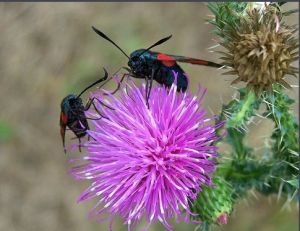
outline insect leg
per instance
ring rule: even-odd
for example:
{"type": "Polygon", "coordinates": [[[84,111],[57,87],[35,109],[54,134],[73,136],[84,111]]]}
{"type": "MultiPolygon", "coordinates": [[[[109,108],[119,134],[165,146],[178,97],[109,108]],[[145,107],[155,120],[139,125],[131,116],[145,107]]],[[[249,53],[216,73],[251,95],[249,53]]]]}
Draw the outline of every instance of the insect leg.
{"type": "Polygon", "coordinates": [[[129,72],[125,74],[127,78],[126,81],[126,86],[125,87],[126,93],[128,96],[127,92],[128,94],[128,85],[127,84],[128,80],[130,77],[137,78],[131,71],[129,68],[125,67],[122,68],[126,70],[129,72]]]}
{"type": "Polygon", "coordinates": [[[102,102],[96,98],[95,97],[91,99],[91,97],[89,100],[87,104],[88,105],[86,105],[84,110],[86,111],[89,110],[89,109],[92,104],[95,110],[101,117],[102,118],[94,119],[95,120],[100,120],[98,119],[104,118],[108,119],[108,118],[102,115],[100,111],[99,111],[94,103],[94,101],[95,99],[102,104],[102,102]]]}
{"type": "MultiPolygon", "coordinates": [[[[118,81],[118,85],[116,89],[112,92],[109,94],[113,94],[112,95],[116,93],[120,88],[121,84],[126,76],[127,74],[128,73],[124,74],[123,75],[121,79],[119,83],[118,81]]],[[[109,95],[105,93],[104,93],[104,95],[109,95]]]]}
{"type": "Polygon", "coordinates": [[[90,110],[89,109],[92,104],[93,104],[94,108],[96,111],[101,117],[99,118],[91,118],[85,117],[86,119],[95,120],[99,120],[103,117],[99,111],[98,110],[93,103],[93,99],[95,98],[91,99],[89,99],[84,109],[84,111],[90,110]]]}
{"type": "Polygon", "coordinates": [[[145,94],[146,103],[148,110],[149,108],[148,98],[147,95],[148,97],[149,85],[149,81],[148,76],[145,76],[146,85],[145,94]]]}
{"type": "Polygon", "coordinates": [[[153,67],[151,75],[150,84],[148,91],[148,95],[145,96],[148,98],[146,98],[148,106],[149,108],[149,100],[152,87],[154,76],[155,71],[153,67]]]}
{"type": "Polygon", "coordinates": [[[81,139],[79,138],[78,137],[79,144],[78,148],[79,146],[79,150],[81,153],[81,139]]]}
{"type": "Polygon", "coordinates": [[[102,115],[100,116],[107,118],[101,114],[94,103],[95,100],[103,106],[112,110],[116,110],[115,109],[107,105],[97,98],[93,97],[95,98],[89,99],[88,105],[87,103],[85,110],[85,111],[89,109],[92,104],[94,108],[98,113],[98,114],[102,115]]]}
{"type": "Polygon", "coordinates": [[[125,88],[126,94],[132,99],[129,95],[128,92],[128,83],[127,85],[128,79],[129,79],[131,75],[127,75],[127,78],[125,88]]]}
{"type": "MultiPolygon", "coordinates": [[[[78,118],[82,119],[95,120],[99,120],[103,117],[97,118],[92,118],[84,116],[83,116],[76,114],[75,114],[78,118]]],[[[68,129],[66,130],[70,130],[72,129],[68,129]]],[[[73,128],[72,130],[74,130],[73,128]]]]}
{"type": "Polygon", "coordinates": [[[94,108],[97,112],[102,118],[109,119],[109,118],[101,114],[94,103],[94,102],[93,100],[92,104],[94,108]]]}
{"type": "MultiPolygon", "coordinates": [[[[118,86],[116,90],[112,93],[110,94],[115,94],[117,91],[118,89],[119,91],[120,85],[123,81],[126,76],[127,78],[128,79],[131,75],[131,77],[135,77],[131,71],[132,70],[127,67],[123,67],[123,69],[127,70],[129,72],[124,74],[123,75],[120,82],[119,81],[118,86]]],[[[126,86],[126,93],[127,91],[127,84],[126,86]]]]}
{"type": "Polygon", "coordinates": [[[96,100],[103,106],[112,110],[116,110],[115,109],[107,105],[97,98],[93,98],[92,100],[96,100]]]}
{"type": "Polygon", "coordinates": [[[84,118],[88,120],[99,120],[103,118],[104,117],[97,118],[83,117],[84,118]]]}
{"type": "Polygon", "coordinates": [[[89,135],[88,134],[88,138],[87,138],[89,142],[91,137],[95,142],[96,140],[96,139],[89,135]]]}

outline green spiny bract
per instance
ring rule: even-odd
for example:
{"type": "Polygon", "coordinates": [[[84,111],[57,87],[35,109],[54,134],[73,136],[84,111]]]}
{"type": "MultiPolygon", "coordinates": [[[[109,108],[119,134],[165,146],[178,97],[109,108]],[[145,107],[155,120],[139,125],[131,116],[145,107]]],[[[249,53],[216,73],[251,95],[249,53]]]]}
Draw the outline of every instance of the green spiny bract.
{"type": "Polygon", "coordinates": [[[240,97],[239,101],[236,99],[232,101],[224,108],[230,115],[229,119],[227,123],[227,127],[234,127],[236,128],[241,127],[246,125],[247,123],[251,118],[251,117],[255,115],[255,111],[258,109],[261,102],[259,98],[257,98],[253,92],[253,91],[243,88],[244,89],[239,89],[240,97]]]}
{"type": "Polygon", "coordinates": [[[283,92],[282,86],[278,85],[274,85],[273,94],[266,94],[264,100],[266,104],[267,110],[264,115],[272,120],[275,124],[275,128],[273,132],[271,137],[275,142],[273,147],[274,157],[277,159],[289,160],[290,157],[294,160],[299,159],[295,157],[294,153],[299,151],[299,141],[298,132],[299,126],[297,122],[295,117],[290,113],[290,107],[295,101],[283,92]],[[292,153],[286,155],[285,152],[290,152],[291,149],[292,153]]]}
{"type": "MultiPolygon", "coordinates": [[[[240,95],[239,99],[234,99],[227,104],[228,105],[223,105],[221,116],[217,123],[221,120],[226,120],[225,127],[227,131],[227,134],[224,141],[231,145],[233,149],[234,155],[239,158],[243,158],[251,152],[251,148],[245,146],[243,141],[246,134],[247,129],[247,125],[251,120],[252,117],[256,115],[256,111],[259,107],[262,101],[250,90],[244,88],[239,90],[240,95]]],[[[220,133],[219,129],[216,131],[220,133]]]]}
{"type": "Polygon", "coordinates": [[[247,3],[241,3],[229,2],[227,3],[210,3],[209,2],[208,7],[214,15],[214,19],[208,20],[208,22],[215,26],[215,30],[213,32],[217,35],[225,40],[226,40],[228,31],[233,27],[239,25],[239,22],[240,18],[244,13],[247,7],[247,3]]]}
{"type": "Polygon", "coordinates": [[[283,92],[282,86],[275,84],[273,94],[265,94],[264,99],[267,110],[264,114],[267,118],[271,119],[274,123],[275,127],[271,136],[273,143],[271,151],[272,155],[270,158],[274,158],[274,163],[271,174],[272,178],[269,183],[271,186],[271,192],[277,192],[279,188],[280,192],[287,193],[288,196],[292,196],[298,188],[298,184],[293,183],[298,179],[299,169],[299,133],[298,135],[299,126],[295,118],[290,111],[290,106],[295,102],[290,97],[283,92]]]}
{"type": "Polygon", "coordinates": [[[233,191],[229,183],[225,179],[220,176],[215,176],[213,179],[214,188],[208,187],[203,187],[201,192],[198,195],[196,199],[191,207],[191,212],[198,214],[197,216],[193,216],[192,219],[199,220],[208,224],[226,224],[229,216],[232,211],[233,207],[233,191]]]}

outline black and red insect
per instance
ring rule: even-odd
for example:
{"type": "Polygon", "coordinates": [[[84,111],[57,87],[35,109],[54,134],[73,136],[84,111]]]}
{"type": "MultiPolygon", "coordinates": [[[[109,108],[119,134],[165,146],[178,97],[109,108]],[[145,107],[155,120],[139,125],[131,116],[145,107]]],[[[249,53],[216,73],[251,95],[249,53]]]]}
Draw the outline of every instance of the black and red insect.
{"type": "MultiPolygon", "coordinates": [[[[129,68],[130,69],[126,68],[131,76],[135,78],[141,78],[146,80],[146,95],[147,103],[149,98],[153,80],[155,80],[159,83],[169,87],[171,86],[175,79],[174,72],[178,73],[177,78],[177,91],[186,91],[188,84],[188,80],[186,74],[177,62],[181,62],[193,64],[198,65],[203,65],[218,68],[222,67],[222,65],[212,62],[200,59],[193,58],[182,56],[165,54],[156,52],[150,51],[150,49],[163,43],[170,39],[172,35],[164,38],[155,43],[146,49],[139,49],[132,52],[129,56],[114,42],[107,36],[102,32],[92,26],[92,29],[99,35],[110,42],[114,45],[129,59],[128,64],[129,68]]],[[[118,87],[115,92],[119,89],[120,85],[118,87]]],[[[122,82],[125,76],[122,77],[122,82]]]]}
{"type": "Polygon", "coordinates": [[[60,124],[60,131],[62,139],[64,150],[66,154],[65,141],[65,134],[67,127],[75,134],[79,141],[79,151],[81,151],[81,138],[85,136],[89,127],[87,119],[95,120],[100,119],[104,117],[98,110],[93,101],[96,100],[103,105],[105,104],[96,98],[89,98],[88,102],[84,105],[81,98],[80,98],[82,94],[92,87],[101,82],[107,80],[108,76],[107,71],[103,68],[105,73],[104,77],[98,80],[87,87],[78,95],[72,94],[69,95],[64,98],[61,103],[60,124]],[[100,118],[89,118],[85,116],[85,111],[89,110],[92,105],[100,116],[100,118]]]}

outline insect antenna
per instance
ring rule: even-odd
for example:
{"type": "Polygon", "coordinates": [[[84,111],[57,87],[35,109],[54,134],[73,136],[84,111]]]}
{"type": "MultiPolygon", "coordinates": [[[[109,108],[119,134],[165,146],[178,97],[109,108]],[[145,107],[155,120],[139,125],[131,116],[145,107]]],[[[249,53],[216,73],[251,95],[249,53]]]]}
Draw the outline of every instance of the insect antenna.
{"type": "Polygon", "coordinates": [[[92,27],[92,28],[98,35],[107,40],[113,44],[115,46],[129,59],[131,58],[118,46],[118,45],[109,38],[102,32],[97,29],[93,26],[92,27]]]}
{"type": "Polygon", "coordinates": [[[105,73],[104,77],[98,80],[87,87],[77,96],[77,98],[81,98],[79,97],[86,91],[95,85],[106,80],[108,77],[108,73],[106,69],[104,67],[103,69],[105,73]]]}
{"type": "Polygon", "coordinates": [[[158,41],[149,47],[140,54],[140,56],[144,53],[148,51],[154,47],[160,45],[165,42],[169,40],[172,36],[173,35],[169,35],[169,36],[162,39],[158,41]]]}

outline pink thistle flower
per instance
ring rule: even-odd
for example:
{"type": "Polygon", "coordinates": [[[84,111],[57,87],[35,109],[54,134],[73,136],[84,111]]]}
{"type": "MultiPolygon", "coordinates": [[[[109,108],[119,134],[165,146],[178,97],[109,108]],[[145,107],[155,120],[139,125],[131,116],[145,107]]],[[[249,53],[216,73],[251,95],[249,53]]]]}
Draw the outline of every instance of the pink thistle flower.
{"type": "MultiPolygon", "coordinates": [[[[120,215],[125,221],[129,231],[132,224],[138,224],[142,218],[146,217],[149,229],[150,224],[158,220],[169,230],[173,230],[168,221],[173,218],[179,219],[185,215],[185,222],[192,213],[188,206],[201,190],[201,185],[211,185],[211,179],[210,175],[215,169],[215,164],[213,160],[217,155],[217,147],[212,144],[219,138],[215,133],[216,126],[212,123],[215,118],[207,118],[205,109],[199,106],[206,92],[200,88],[194,97],[189,91],[184,93],[178,92],[175,83],[170,89],[156,85],[152,88],[149,100],[149,109],[146,105],[145,98],[145,84],[138,88],[131,80],[123,89],[118,91],[118,95],[110,95],[104,100],[102,90],[92,95],[98,98],[114,110],[97,103],[98,110],[107,118],[92,121],[94,127],[87,132],[92,138],[84,144],[88,152],[87,156],[71,160],[76,162],[84,160],[85,164],[73,168],[70,173],[77,179],[87,179],[91,181],[91,185],[81,195],[78,202],[95,198],[99,200],[90,213],[91,216],[97,216],[106,211],[111,215],[107,218],[113,220],[113,216],[120,215]]],[[[97,117],[98,113],[89,111],[88,115],[97,117]]]]}

